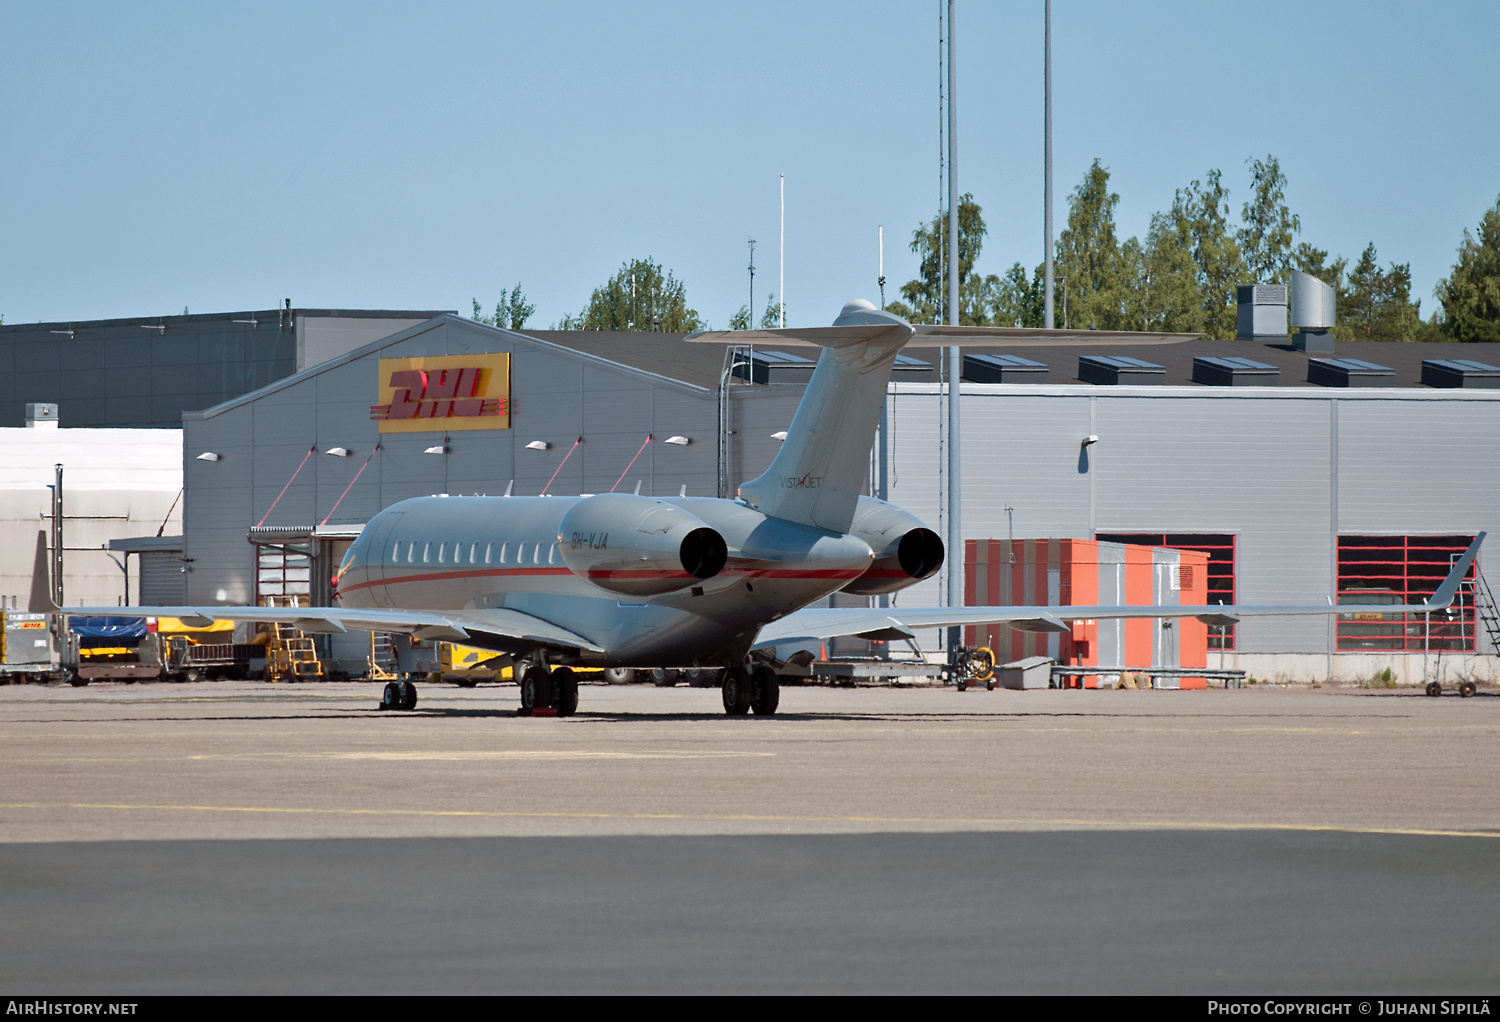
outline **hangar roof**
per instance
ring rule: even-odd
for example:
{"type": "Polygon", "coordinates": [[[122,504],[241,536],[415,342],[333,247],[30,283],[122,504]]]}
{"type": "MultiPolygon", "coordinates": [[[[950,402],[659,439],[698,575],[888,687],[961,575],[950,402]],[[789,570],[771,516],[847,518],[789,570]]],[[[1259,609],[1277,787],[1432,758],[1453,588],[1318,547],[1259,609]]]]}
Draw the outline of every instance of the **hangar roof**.
{"type": "MultiPolygon", "coordinates": [[[[963,347],[964,353],[1019,356],[1051,367],[1049,383],[1089,385],[1079,378],[1080,356],[1129,357],[1162,366],[1166,371],[1160,383],[1168,385],[1194,385],[1194,357],[1247,358],[1279,368],[1279,386],[1318,387],[1308,379],[1310,358],[1356,359],[1393,369],[1395,387],[1422,387],[1422,361],[1464,359],[1500,367],[1500,344],[1368,342],[1338,342],[1332,355],[1314,355],[1292,350],[1291,345],[1239,340],[1144,341],[1139,345],[1125,344],[1095,345],[1071,338],[1059,341],[1018,340],[1012,344],[963,347]]],[[[706,388],[716,388],[723,363],[723,346],[715,344],[683,343],[684,333],[623,333],[584,331],[522,331],[551,343],[706,388]]],[[[936,379],[937,350],[916,346],[905,353],[934,365],[932,379],[936,379]]],[[[797,348],[791,342],[777,341],[782,347],[797,348]]],[[[905,373],[906,380],[921,379],[905,373]]]]}

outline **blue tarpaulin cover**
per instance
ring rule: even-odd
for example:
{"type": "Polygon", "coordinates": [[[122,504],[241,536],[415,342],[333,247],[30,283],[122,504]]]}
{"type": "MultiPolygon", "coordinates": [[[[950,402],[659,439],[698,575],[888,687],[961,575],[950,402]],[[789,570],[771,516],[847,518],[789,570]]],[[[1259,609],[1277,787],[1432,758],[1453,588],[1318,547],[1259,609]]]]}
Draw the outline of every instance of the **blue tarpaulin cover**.
{"type": "Polygon", "coordinates": [[[148,633],[145,618],[117,616],[70,617],[69,629],[78,635],[80,648],[106,647],[110,646],[135,647],[148,633]]]}

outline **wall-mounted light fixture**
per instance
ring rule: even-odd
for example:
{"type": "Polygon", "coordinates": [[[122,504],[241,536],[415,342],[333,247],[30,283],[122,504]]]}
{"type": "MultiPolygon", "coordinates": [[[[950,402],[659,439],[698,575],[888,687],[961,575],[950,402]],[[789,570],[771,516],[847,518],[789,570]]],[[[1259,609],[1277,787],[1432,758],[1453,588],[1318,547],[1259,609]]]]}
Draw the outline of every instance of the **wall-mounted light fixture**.
{"type": "Polygon", "coordinates": [[[345,458],[349,456],[351,452],[347,449],[342,447],[333,447],[324,452],[325,454],[337,457],[345,458]]]}
{"type": "Polygon", "coordinates": [[[1087,447],[1099,442],[1099,437],[1096,435],[1089,435],[1082,439],[1081,444],[1082,447],[1087,447]]]}
{"type": "Polygon", "coordinates": [[[525,445],[525,449],[540,451],[548,450],[551,446],[549,443],[541,440],[535,440],[525,445]]]}
{"type": "Polygon", "coordinates": [[[448,451],[448,446],[441,444],[424,449],[423,453],[430,454],[446,454],[448,451]]]}
{"type": "Polygon", "coordinates": [[[783,442],[788,438],[788,431],[783,430],[771,434],[771,438],[783,442]]]}
{"type": "Polygon", "coordinates": [[[221,455],[213,452],[203,452],[196,456],[196,460],[200,460],[208,462],[216,462],[221,460],[221,455]]]}
{"type": "Polygon", "coordinates": [[[691,439],[680,435],[675,435],[666,439],[663,443],[679,446],[685,446],[691,444],[691,439]]]}

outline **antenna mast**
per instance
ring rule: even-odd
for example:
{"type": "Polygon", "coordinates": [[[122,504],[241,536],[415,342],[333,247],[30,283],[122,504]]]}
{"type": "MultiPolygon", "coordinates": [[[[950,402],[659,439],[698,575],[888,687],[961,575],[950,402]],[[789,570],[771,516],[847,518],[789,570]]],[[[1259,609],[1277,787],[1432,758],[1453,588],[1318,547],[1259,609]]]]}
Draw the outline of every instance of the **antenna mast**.
{"type": "Polygon", "coordinates": [[[749,268],[749,292],[750,300],[747,325],[747,329],[754,329],[756,325],[754,311],[754,274],[755,270],[754,259],[754,247],[756,242],[753,238],[748,241],[750,255],[749,268]]]}

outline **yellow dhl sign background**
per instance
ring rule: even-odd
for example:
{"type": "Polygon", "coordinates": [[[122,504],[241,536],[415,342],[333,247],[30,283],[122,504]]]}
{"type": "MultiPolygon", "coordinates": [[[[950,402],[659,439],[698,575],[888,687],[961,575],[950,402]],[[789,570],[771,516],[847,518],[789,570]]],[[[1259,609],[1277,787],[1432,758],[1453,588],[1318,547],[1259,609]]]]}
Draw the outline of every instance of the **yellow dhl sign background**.
{"type": "Polygon", "coordinates": [[[371,418],[377,421],[379,433],[439,432],[444,433],[467,430],[510,428],[509,353],[379,359],[378,404],[371,406],[371,418]]]}

